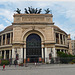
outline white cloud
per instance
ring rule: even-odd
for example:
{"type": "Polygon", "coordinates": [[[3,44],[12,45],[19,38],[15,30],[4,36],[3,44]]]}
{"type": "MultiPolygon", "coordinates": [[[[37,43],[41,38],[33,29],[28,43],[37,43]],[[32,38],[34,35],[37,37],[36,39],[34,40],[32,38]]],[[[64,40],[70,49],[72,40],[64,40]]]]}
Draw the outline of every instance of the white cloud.
{"type": "MultiPolygon", "coordinates": [[[[22,8],[24,13],[24,9],[25,7],[28,8],[26,7],[31,6],[35,8],[38,7],[36,8],[41,8],[46,9],[48,7],[51,9],[54,17],[52,17],[56,19],[54,21],[57,26],[58,26],[67,33],[69,34],[70,32],[72,39],[75,35],[75,30],[72,28],[75,28],[74,24],[73,27],[69,25],[73,23],[75,24],[75,20],[74,22],[75,18],[75,2],[72,2],[72,1],[75,1],[75,0],[68,0],[71,1],[71,2],[67,2],[69,1],[67,0],[64,1],[68,1],[66,2],[63,1],[65,0],[56,0],[57,1],[53,0],[37,0],[39,1],[35,0],[34,1],[30,0],[3,0],[1,1],[1,0],[0,1],[0,2],[3,2],[4,6],[5,5],[6,8],[4,9],[0,8],[0,15],[5,17],[4,21],[5,19],[5,23],[6,21],[9,25],[12,20],[13,22],[13,11],[17,9],[15,8],[20,8],[22,11],[22,8]],[[64,19],[62,17],[63,15],[65,20],[62,22],[60,21],[64,19]],[[47,2],[49,1],[54,1],[52,2],[47,2]],[[5,1],[5,4],[4,2],[2,1],[5,1]],[[38,2],[33,2],[36,1],[38,2]],[[60,2],[55,2],[58,1],[60,2]],[[10,7],[9,5],[10,3],[10,7]],[[30,1],[32,2],[29,2],[30,1]]],[[[4,25],[6,24],[2,23],[0,24],[4,24],[4,25]]]]}
{"type": "Polygon", "coordinates": [[[14,20],[13,19],[13,12],[6,9],[0,9],[0,15],[5,17],[6,18],[10,21],[14,20]]]}
{"type": "MultiPolygon", "coordinates": [[[[8,1],[12,2],[21,1],[38,1],[36,0],[1,0],[1,2],[4,2],[8,1]]],[[[75,1],[75,0],[37,0],[40,1],[75,1]]]]}
{"type": "Polygon", "coordinates": [[[0,24],[0,30],[2,30],[7,26],[5,26],[2,24],[0,24]]]}
{"type": "Polygon", "coordinates": [[[73,19],[75,23],[75,10],[67,10],[66,13],[66,18],[70,18],[72,21],[73,23],[73,19]]]}

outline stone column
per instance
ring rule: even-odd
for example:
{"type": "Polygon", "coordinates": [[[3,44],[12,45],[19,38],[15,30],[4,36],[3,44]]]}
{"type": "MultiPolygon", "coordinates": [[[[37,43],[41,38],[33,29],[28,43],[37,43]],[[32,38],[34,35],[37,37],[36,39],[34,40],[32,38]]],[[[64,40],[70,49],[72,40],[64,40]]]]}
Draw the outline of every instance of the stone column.
{"type": "Polygon", "coordinates": [[[60,51],[61,53],[61,48],[60,51]]]}
{"type": "Polygon", "coordinates": [[[16,49],[12,48],[12,64],[14,64],[14,61],[16,57],[15,50],[16,49]]]}
{"type": "Polygon", "coordinates": [[[23,48],[19,49],[21,50],[20,53],[21,51],[20,56],[20,60],[19,58],[20,61],[18,62],[23,63],[23,48]]]}
{"type": "Polygon", "coordinates": [[[7,43],[7,34],[5,34],[5,46],[7,43]]]}
{"type": "Polygon", "coordinates": [[[12,58],[15,58],[15,50],[16,49],[12,48],[12,58]]]}
{"type": "Polygon", "coordinates": [[[11,57],[11,50],[9,50],[9,60],[11,57]]]}
{"type": "Polygon", "coordinates": [[[65,53],[65,50],[62,51],[65,53]]]}
{"type": "Polygon", "coordinates": [[[43,49],[44,46],[42,44],[42,60],[44,58],[44,54],[43,49]]]}
{"type": "Polygon", "coordinates": [[[65,35],[63,35],[63,44],[65,44],[65,35]]]}
{"type": "Polygon", "coordinates": [[[21,48],[21,58],[23,58],[23,48],[21,48]]]}
{"type": "Polygon", "coordinates": [[[56,55],[56,51],[54,47],[53,49],[53,56],[55,59],[56,55]]]}
{"type": "Polygon", "coordinates": [[[10,45],[11,43],[11,32],[10,34],[10,45]]]}
{"type": "Polygon", "coordinates": [[[45,46],[45,63],[46,63],[48,58],[47,57],[47,48],[45,46]]]}
{"type": "Polygon", "coordinates": [[[59,35],[59,44],[61,44],[60,37],[60,32],[59,35]]]}
{"type": "Polygon", "coordinates": [[[63,33],[62,35],[62,44],[64,44],[63,33]]]}
{"type": "Polygon", "coordinates": [[[65,35],[65,45],[67,45],[67,37],[65,35]]]}
{"type": "Polygon", "coordinates": [[[6,59],[6,51],[4,51],[4,59],[6,59]]]}
{"type": "Polygon", "coordinates": [[[3,34],[1,37],[1,45],[3,45],[3,34]]]}
{"type": "Polygon", "coordinates": [[[26,63],[26,48],[24,48],[24,63],[26,63]]]}
{"type": "Polygon", "coordinates": [[[57,57],[56,52],[55,48],[51,48],[53,49],[53,55],[54,63],[56,63],[56,55],[57,57]]]}
{"type": "Polygon", "coordinates": [[[1,58],[2,56],[2,50],[1,52],[1,58]]]}

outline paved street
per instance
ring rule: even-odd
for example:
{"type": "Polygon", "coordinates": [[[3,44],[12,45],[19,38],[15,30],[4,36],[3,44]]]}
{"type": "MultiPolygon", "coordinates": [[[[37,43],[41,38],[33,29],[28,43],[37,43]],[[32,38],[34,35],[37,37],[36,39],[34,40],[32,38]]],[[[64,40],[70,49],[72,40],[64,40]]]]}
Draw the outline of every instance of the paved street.
{"type": "Polygon", "coordinates": [[[55,65],[51,64],[52,65],[48,64],[49,65],[43,64],[45,65],[40,65],[35,67],[34,65],[28,65],[28,67],[22,67],[16,66],[18,67],[12,66],[10,67],[8,66],[7,65],[5,71],[3,71],[1,65],[0,68],[0,75],[75,75],[75,64],[72,65],[68,64],[69,65],[61,64],[53,64],[55,65]]]}

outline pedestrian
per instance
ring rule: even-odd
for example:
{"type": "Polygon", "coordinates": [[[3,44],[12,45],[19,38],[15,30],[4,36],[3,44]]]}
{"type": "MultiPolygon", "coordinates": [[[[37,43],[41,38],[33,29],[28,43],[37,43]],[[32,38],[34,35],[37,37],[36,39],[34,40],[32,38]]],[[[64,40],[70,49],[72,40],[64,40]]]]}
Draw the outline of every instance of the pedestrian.
{"type": "Polygon", "coordinates": [[[12,59],[9,59],[9,68],[11,65],[12,59]]]}
{"type": "Polygon", "coordinates": [[[5,70],[5,63],[3,66],[3,70],[5,70]]]}
{"type": "Polygon", "coordinates": [[[36,66],[36,61],[35,63],[35,68],[36,66]]]}
{"type": "Polygon", "coordinates": [[[17,60],[14,61],[15,66],[15,68],[17,64],[17,60]]]}

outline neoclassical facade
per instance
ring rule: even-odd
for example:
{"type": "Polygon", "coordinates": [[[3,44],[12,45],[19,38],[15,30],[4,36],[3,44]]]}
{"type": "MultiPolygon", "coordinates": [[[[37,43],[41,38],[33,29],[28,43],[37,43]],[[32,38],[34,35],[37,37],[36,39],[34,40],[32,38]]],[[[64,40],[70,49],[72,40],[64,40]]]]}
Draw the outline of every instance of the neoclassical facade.
{"type": "Polygon", "coordinates": [[[19,62],[24,62],[24,64],[27,60],[28,58],[28,61],[32,63],[34,62],[38,62],[38,59],[41,58],[42,60],[42,61],[46,62],[50,62],[49,55],[51,53],[53,58],[57,57],[57,52],[60,51],[65,52],[63,53],[68,53],[68,52],[72,54],[72,51],[70,46],[69,45],[71,44],[70,40],[71,40],[67,33],[65,32],[55,25],[54,24],[52,19],[53,15],[51,14],[14,14],[13,17],[14,17],[14,21],[13,21],[12,25],[11,25],[7,27],[2,31],[0,33],[0,57],[1,55],[3,59],[8,59],[12,58],[13,60],[17,58],[18,62],[21,63],[19,62]]]}

